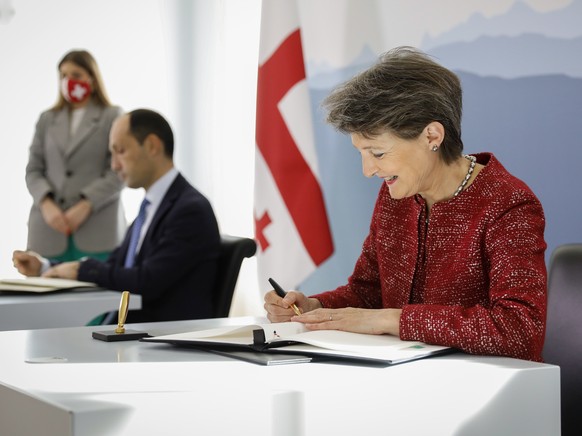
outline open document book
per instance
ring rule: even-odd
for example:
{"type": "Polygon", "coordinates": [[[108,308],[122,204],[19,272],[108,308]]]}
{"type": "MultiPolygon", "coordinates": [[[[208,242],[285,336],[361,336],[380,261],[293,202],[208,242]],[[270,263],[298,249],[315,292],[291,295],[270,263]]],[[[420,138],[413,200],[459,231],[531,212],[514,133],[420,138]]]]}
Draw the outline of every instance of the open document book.
{"type": "Polygon", "coordinates": [[[59,278],[37,277],[28,277],[26,278],[20,278],[0,279],[0,292],[23,292],[42,293],[66,290],[78,289],[95,290],[98,286],[94,283],[59,278]]]}
{"type": "Polygon", "coordinates": [[[141,341],[167,343],[179,346],[188,346],[200,349],[217,350],[245,350],[249,351],[292,354],[348,360],[366,361],[373,363],[391,365],[427,357],[453,350],[449,347],[430,345],[420,342],[402,341],[396,336],[363,334],[333,330],[308,331],[302,323],[286,322],[227,327],[145,338],[141,341]]]}

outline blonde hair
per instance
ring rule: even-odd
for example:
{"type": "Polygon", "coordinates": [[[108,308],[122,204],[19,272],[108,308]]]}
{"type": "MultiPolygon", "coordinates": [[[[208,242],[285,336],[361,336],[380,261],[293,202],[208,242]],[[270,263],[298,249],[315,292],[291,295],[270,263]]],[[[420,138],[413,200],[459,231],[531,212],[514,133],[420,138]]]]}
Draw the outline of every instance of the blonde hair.
{"type": "MultiPolygon", "coordinates": [[[[71,62],[87,71],[87,73],[92,77],[92,93],[91,98],[99,105],[107,107],[112,105],[107,95],[102,77],[96,61],[92,55],[87,50],[72,50],[66,54],[58,63],[58,70],[66,62],[71,62]]],[[[59,110],[69,105],[60,92],[59,93],[58,100],[52,108],[54,110],[59,110]]]]}

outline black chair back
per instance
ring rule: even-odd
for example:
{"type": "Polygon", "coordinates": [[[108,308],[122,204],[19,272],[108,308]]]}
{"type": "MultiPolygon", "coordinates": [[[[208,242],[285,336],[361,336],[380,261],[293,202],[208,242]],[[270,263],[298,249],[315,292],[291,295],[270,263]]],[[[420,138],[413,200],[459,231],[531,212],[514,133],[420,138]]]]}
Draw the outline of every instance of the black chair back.
{"type": "Polygon", "coordinates": [[[560,366],[561,388],[561,404],[562,436],[577,435],[582,434],[582,262],[582,244],[566,244],[557,247],[551,255],[548,282],[548,304],[547,323],[543,357],[545,362],[560,366]]]}
{"type": "Polygon", "coordinates": [[[243,259],[252,257],[256,252],[256,243],[253,239],[228,235],[221,235],[221,252],[218,262],[217,281],[216,279],[214,298],[214,317],[228,317],[236,284],[242,263],[243,259]]]}

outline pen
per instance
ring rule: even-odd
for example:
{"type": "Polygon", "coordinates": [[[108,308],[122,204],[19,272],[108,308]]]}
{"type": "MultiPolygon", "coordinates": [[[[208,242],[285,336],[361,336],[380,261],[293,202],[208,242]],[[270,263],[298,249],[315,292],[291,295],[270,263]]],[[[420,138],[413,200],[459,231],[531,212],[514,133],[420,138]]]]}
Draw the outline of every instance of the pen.
{"type": "MultiPolygon", "coordinates": [[[[280,298],[285,298],[286,294],[287,294],[280,285],[271,278],[268,279],[269,282],[273,287],[278,296],[282,297],[280,298]]],[[[291,304],[291,307],[297,316],[301,315],[301,313],[298,308],[295,304],[291,304]]]]}

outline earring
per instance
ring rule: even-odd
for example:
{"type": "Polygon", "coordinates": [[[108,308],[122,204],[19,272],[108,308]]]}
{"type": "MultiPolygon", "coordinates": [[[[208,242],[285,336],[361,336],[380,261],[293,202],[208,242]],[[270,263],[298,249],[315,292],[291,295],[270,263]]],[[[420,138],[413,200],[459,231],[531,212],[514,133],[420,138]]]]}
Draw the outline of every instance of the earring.
{"type": "Polygon", "coordinates": [[[432,151],[435,152],[439,151],[438,150],[438,146],[436,145],[435,145],[432,147],[432,151]]]}

